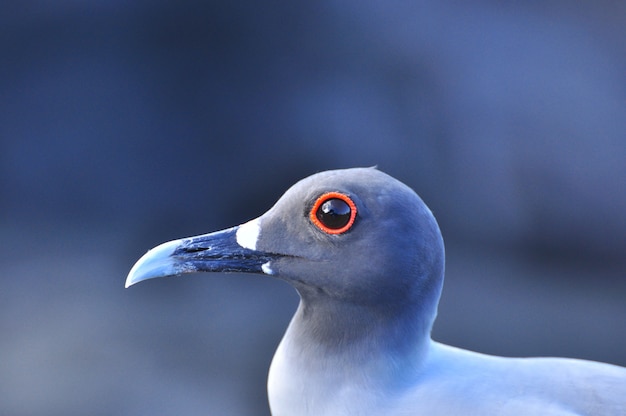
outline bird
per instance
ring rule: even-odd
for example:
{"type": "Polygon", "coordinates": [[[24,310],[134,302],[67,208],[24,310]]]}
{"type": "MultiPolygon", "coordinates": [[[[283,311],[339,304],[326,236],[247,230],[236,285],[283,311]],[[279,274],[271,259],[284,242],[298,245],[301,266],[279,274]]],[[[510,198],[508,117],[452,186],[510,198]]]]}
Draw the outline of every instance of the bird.
{"type": "Polygon", "coordinates": [[[626,368],[611,364],[567,358],[516,358],[492,356],[443,344],[432,339],[431,334],[444,281],[444,242],[437,222],[430,209],[410,187],[374,167],[327,170],[297,181],[264,215],[226,230],[166,242],[148,251],[131,269],[126,281],[126,287],[147,279],[201,272],[237,272],[262,274],[286,281],[295,288],[300,298],[299,304],[275,353],[270,367],[267,386],[270,410],[273,416],[355,416],[484,415],[513,416],[626,415],[626,368]]]}

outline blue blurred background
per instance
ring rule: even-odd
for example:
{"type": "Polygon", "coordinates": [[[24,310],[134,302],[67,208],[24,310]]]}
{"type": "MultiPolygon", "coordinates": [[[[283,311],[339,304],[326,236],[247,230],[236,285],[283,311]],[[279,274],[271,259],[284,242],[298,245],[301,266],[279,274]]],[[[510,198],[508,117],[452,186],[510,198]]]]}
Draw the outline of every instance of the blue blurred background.
{"type": "Polygon", "coordinates": [[[618,1],[471,2],[449,1],[324,1],[311,4],[285,1],[67,1],[4,1],[0,13],[0,413],[14,415],[269,415],[264,384],[272,354],[298,302],[297,294],[285,283],[253,275],[200,275],[146,282],[125,291],[124,278],[136,259],[159,242],[237,225],[263,213],[294,181],[324,169],[373,165],[414,187],[436,214],[447,243],[447,278],[433,337],[446,343],[494,354],[572,356],[626,365],[626,5],[618,1]]]}

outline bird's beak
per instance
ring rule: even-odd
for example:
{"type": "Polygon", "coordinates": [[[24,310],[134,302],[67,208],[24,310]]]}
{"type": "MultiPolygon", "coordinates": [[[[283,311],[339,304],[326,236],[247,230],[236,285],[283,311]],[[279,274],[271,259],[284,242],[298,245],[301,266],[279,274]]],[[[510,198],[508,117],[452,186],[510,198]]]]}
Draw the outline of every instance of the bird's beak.
{"type": "Polygon", "coordinates": [[[174,276],[197,272],[236,272],[272,274],[270,262],[280,256],[258,251],[242,240],[240,229],[248,226],[246,224],[225,230],[198,236],[175,240],[164,243],[150,250],[138,260],[132,268],[126,280],[125,286],[127,287],[144,280],[160,277],[174,276]]]}

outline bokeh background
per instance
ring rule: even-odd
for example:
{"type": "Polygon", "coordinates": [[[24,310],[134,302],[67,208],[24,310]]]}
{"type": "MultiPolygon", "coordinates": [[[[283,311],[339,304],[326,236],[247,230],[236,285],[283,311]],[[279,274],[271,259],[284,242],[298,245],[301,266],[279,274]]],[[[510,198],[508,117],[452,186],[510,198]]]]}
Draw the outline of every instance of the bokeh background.
{"type": "Polygon", "coordinates": [[[619,1],[468,2],[454,1],[327,1],[308,3],[281,1],[65,1],[7,1],[0,5],[0,414],[12,415],[269,415],[264,384],[272,355],[297,304],[297,295],[285,282],[249,275],[200,275],[146,282],[125,291],[122,284],[135,259],[159,242],[236,225],[263,213],[294,181],[324,169],[374,165],[414,187],[436,214],[447,243],[447,278],[434,335],[437,340],[488,353],[521,356],[553,354],[626,364],[626,3],[619,1]]]}

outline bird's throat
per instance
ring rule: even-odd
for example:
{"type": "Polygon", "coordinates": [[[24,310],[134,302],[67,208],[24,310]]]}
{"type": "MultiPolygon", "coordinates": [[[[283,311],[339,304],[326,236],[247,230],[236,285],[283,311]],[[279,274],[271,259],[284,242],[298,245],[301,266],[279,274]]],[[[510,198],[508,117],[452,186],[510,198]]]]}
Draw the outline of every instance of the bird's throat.
{"type": "Polygon", "coordinates": [[[329,301],[324,304],[302,300],[283,340],[284,345],[292,359],[300,359],[323,369],[329,361],[348,363],[355,368],[366,369],[372,366],[377,367],[376,371],[384,371],[397,372],[393,366],[415,367],[419,362],[430,342],[431,318],[424,318],[424,311],[415,311],[405,305],[394,308],[376,307],[329,301]]]}
{"type": "MultiPolygon", "coordinates": [[[[318,307],[302,301],[273,359],[268,382],[270,401],[284,405],[294,398],[316,404],[338,401],[353,401],[345,396],[357,392],[363,392],[365,397],[378,396],[367,392],[399,391],[401,385],[412,385],[411,381],[418,375],[430,345],[430,322],[420,326],[415,316],[400,317],[356,305],[342,305],[336,308],[329,305],[318,307]]],[[[302,410],[302,402],[292,404],[302,410]]]]}

